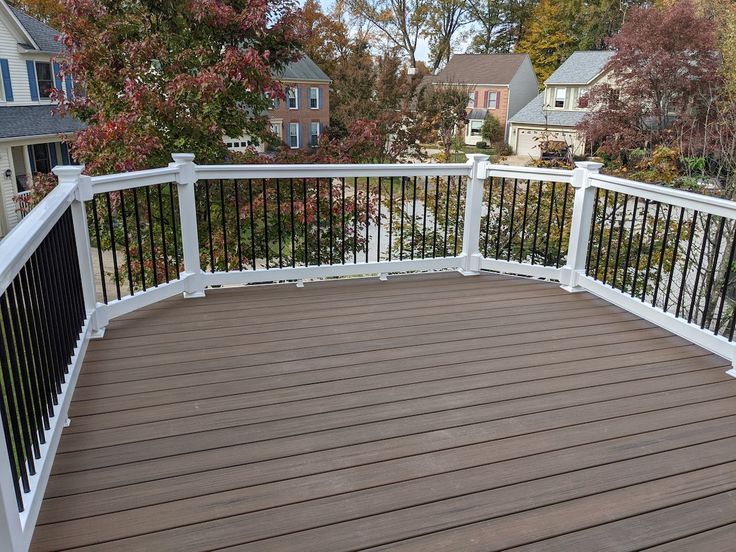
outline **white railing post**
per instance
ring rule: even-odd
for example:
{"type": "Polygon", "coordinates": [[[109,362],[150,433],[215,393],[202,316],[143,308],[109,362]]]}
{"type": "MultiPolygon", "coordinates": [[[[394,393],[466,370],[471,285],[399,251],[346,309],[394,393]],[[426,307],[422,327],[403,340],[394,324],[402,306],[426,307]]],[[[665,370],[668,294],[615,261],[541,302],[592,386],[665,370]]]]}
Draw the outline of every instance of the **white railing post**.
{"type": "Polygon", "coordinates": [[[174,162],[168,166],[177,168],[179,172],[176,179],[177,185],[180,216],[180,223],[184,265],[184,272],[183,276],[187,281],[187,291],[183,293],[186,298],[204,297],[204,285],[200,263],[200,257],[195,194],[195,184],[197,180],[196,167],[194,163],[194,154],[175,153],[171,155],[174,162]]]}
{"type": "Polygon", "coordinates": [[[489,156],[482,154],[467,154],[470,171],[467,187],[464,220],[463,246],[461,254],[463,258],[461,272],[465,275],[476,275],[480,273],[481,257],[479,246],[480,242],[480,232],[483,204],[483,187],[486,177],[489,156]]]}
{"type": "Polygon", "coordinates": [[[591,185],[591,175],[599,172],[603,164],[594,162],[576,162],[576,167],[573,172],[572,185],[575,189],[574,203],[566,266],[561,269],[560,276],[562,288],[570,292],[584,291],[578,284],[578,277],[585,274],[585,267],[594,207],[595,192],[591,185]]]}
{"type": "Polygon", "coordinates": [[[95,275],[93,266],[91,246],[85,202],[92,199],[91,177],[82,175],[84,165],[77,166],[57,166],[52,169],[53,173],[59,178],[59,185],[67,185],[74,186],[75,191],[70,208],[73,222],[82,289],[87,318],[91,320],[92,338],[101,338],[104,334],[106,322],[98,320],[96,314],[97,300],[95,275]]]}

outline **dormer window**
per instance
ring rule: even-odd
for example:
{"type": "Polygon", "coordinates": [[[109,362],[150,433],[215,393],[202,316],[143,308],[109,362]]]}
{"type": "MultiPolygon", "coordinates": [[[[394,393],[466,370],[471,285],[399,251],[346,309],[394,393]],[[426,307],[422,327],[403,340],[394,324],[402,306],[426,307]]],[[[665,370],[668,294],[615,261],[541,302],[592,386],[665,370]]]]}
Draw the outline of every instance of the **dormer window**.
{"type": "Polygon", "coordinates": [[[39,96],[41,98],[47,99],[51,97],[51,91],[54,87],[53,73],[51,63],[45,62],[39,62],[35,62],[36,70],[36,74],[39,96]]]}
{"type": "Polygon", "coordinates": [[[566,92],[566,88],[557,88],[555,91],[554,108],[564,108],[565,106],[566,92]]]}

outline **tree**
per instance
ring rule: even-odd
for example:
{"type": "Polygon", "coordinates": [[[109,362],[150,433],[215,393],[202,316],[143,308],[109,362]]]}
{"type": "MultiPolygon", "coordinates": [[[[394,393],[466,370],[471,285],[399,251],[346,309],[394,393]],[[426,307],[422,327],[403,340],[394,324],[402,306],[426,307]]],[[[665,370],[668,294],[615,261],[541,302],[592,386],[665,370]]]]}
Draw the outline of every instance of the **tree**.
{"type": "Polygon", "coordinates": [[[470,52],[483,54],[512,52],[523,34],[534,8],[539,0],[466,0],[468,10],[471,18],[475,24],[476,32],[472,36],[469,47],[470,52]]]}
{"type": "Polygon", "coordinates": [[[538,79],[543,83],[577,48],[577,41],[571,31],[569,23],[565,16],[565,10],[562,4],[553,0],[541,0],[532,13],[531,19],[515,51],[528,54],[537,74],[538,79]]]}
{"type": "Polygon", "coordinates": [[[428,0],[346,0],[347,5],[353,15],[368,22],[379,31],[388,43],[399,48],[402,53],[406,55],[412,67],[416,67],[417,62],[416,55],[419,39],[426,31],[432,2],[428,0]]]}
{"type": "Polygon", "coordinates": [[[64,10],[62,0],[11,0],[9,3],[15,7],[57,29],[60,22],[60,17],[64,10]]]}
{"type": "Polygon", "coordinates": [[[466,124],[467,120],[466,110],[470,88],[463,86],[429,84],[420,90],[417,103],[420,127],[426,138],[439,141],[442,146],[445,161],[451,158],[451,150],[458,127],[466,124]]]}
{"type": "Polygon", "coordinates": [[[681,2],[665,9],[639,8],[632,11],[631,16],[621,30],[609,43],[616,50],[606,67],[610,74],[610,82],[596,86],[590,91],[587,100],[592,110],[581,122],[580,128],[589,141],[600,144],[603,152],[615,157],[635,148],[643,148],[650,151],[658,144],[673,146],[672,139],[679,134],[672,129],[688,129],[689,140],[698,141],[696,129],[702,129],[702,115],[709,109],[707,100],[713,89],[719,87],[721,62],[717,53],[716,35],[711,23],[696,14],[691,3],[681,2]]]}
{"type": "Polygon", "coordinates": [[[322,10],[318,0],[305,0],[302,10],[302,20],[306,29],[305,35],[302,39],[302,51],[314,61],[327,75],[332,77],[339,59],[350,47],[351,43],[347,26],[335,13],[326,14],[322,10]]]}
{"type": "Polygon", "coordinates": [[[429,41],[432,73],[436,71],[442,64],[448,62],[453,52],[453,40],[458,30],[470,22],[469,14],[467,8],[466,0],[435,0],[430,6],[426,36],[429,41]]]}
{"type": "Polygon", "coordinates": [[[55,91],[63,113],[76,116],[89,125],[72,140],[75,159],[85,163],[91,173],[124,171],[164,165],[172,151],[191,151],[200,162],[219,162],[228,154],[221,136],[249,135],[257,139],[268,134],[268,121],[265,114],[272,97],[283,97],[283,90],[273,76],[289,62],[297,59],[303,30],[299,11],[292,0],[271,0],[254,3],[247,0],[171,0],[165,4],[152,0],[114,1],[64,0],[65,9],[61,17],[62,40],[68,52],[61,60],[62,72],[71,76],[82,94],[66,98],[63,91],[55,91]]]}
{"type": "Polygon", "coordinates": [[[490,111],[486,116],[480,131],[481,136],[487,143],[492,144],[499,142],[503,139],[503,130],[499,121],[490,111]]]}

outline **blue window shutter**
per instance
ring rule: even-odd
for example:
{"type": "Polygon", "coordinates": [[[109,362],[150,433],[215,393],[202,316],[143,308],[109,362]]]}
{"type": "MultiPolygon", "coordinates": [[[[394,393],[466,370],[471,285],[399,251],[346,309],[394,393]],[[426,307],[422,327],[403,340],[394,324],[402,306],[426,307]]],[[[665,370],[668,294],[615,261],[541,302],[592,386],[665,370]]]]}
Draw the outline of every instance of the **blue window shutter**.
{"type": "Polygon", "coordinates": [[[62,86],[63,86],[62,80],[59,74],[61,69],[60,70],[60,65],[58,63],[54,62],[52,65],[52,69],[54,74],[54,78],[55,88],[58,90],[62,90],[62,86]]]}
{"type": "Polygon", "coordinates": [[[62,142],[60,146],[62,158],[62,163],[65,165],[70,165],[70,159],[69,152],[67,144],[62,142]]]}
{"type": "Polygon", "coordinates": [[[49,143],[48,146],[50,154],[51,166],[52,168],[58,165],[58,160],[56,148],[56,143],[49,143]]]}
{"type": "Polygon", "coordinates": [[[31,97],[32,101],[38,101],[39,99],[38,83],[37,82],[34,62],[30,60],[26,61],[31,97]]]}
{"type": "Polygon", "coordinates": [[[30,163],[31,173],[34,174],[36,173],[36,169],[35,158],[33,150],[33,146],[29,145],[27,146],[29,157],[30,163]]]}
{"type": "Polygon", "coordinates": [[[72,98],[73,94],[73,91],[72,80],[70,76],[66,76],[64,80],[65,81],[65,85],[66,93],[67,98],[72,98]]]}
{"type": "Polygon", "coordinates": [[[318,86],[317,89],[317,107],[319,110],[322,106],[321,90],[318,86]]]}
{"type": "Polygon", "coordinates": [[[9,102],[14,100],[9,69],[8,61],[5,59],[0,59],[0,66],[1,78],[3,83],[5,100],[9,102]]]}

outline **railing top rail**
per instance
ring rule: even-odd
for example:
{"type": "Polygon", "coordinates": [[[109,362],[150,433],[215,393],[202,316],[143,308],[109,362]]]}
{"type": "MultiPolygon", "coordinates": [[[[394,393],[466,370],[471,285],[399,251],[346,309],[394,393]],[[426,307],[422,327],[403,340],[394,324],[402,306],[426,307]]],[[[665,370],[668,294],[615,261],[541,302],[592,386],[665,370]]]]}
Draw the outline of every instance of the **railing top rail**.
{"type": "Polygon", "coordinates": [[[167,183],[175,180],[179,171],[178,167],[167,167],[113,174],[91,177],[92,193],[102,193],[137,187],[141,187],[167,183]]]}
{"type": "Polygon", "coordinates": [[[653,184],[644,183],[607,175],[593,174],[590,179],[593,186],[612,191],[636,196],[647,199],[727,218],[736,219],[736,202],[719,198],[653,184]]]}
{"type": "Polygon", "coordinates": [[[70,183],[62,183],[56,187],[23,218],[20,222],[0,243],[0,295],[2,295],[22,268],[63,214],[75,196],[77,185],[70,183]]]}
{"type": "Polygon", "coordinates": [[[207,180],[212,179],[262,178],[320,178],[343,177],[386,177],[417,176],[445,176],[468,175],[471,164],[467,163],[447,163],[443,164],[419,163],[417,164],[317,164],[283,165],[279,164],[265,165],[197,165],[196,172],[199,179],[207,180]]]}
{"type": "Polygon", "coordinates": [[[524,180],[549,181],[571,183],[573,176],[573,170],[535,167],[524,167],[507,165],[489,164],[487,167],[489,177],[493,177],[512,178],[524,180]]]}

